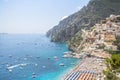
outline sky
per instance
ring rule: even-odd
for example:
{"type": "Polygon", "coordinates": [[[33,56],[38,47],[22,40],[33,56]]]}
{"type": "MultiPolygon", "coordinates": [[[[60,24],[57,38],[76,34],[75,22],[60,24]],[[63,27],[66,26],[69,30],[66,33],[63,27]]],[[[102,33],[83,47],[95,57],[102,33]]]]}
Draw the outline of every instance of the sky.
{"type": "Polygon", "coordinates": [[[45,33],[51,28],[59,23],[59,21],[76,12],[79,10],[89,2],[89,0],[0,0],[0,33],[45,33]]]}

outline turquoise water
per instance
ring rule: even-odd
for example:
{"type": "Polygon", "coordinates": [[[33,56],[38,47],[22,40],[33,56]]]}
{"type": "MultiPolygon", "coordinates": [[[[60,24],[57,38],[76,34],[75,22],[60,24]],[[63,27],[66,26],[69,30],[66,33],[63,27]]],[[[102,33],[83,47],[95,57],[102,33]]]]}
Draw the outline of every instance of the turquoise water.
{"type": "Polygon", "coordinates": [[[60,80],[66,73],[68,71],[77,64],[79,60],[78,59],[68,58],[62,58],[64,52],[69,51],[68,47],[65,45],[67,44],[59,43],[50,42],[50,39],[43,35],[35,34],[8,34],[6,35],[0,35],[0,80],[60,80]],[[66,66],[61,66],[58,64],[62,63],[66,66]],[[53,57],[57,56],[58,58],[56,59],[53,57]],[[21,66],[21,64],[24,64],[24,66],[21,66]],[[34,78],[32,77],[35,76],[34,78]],[[72,64],[73,63],[75,64],[72,64]]]}

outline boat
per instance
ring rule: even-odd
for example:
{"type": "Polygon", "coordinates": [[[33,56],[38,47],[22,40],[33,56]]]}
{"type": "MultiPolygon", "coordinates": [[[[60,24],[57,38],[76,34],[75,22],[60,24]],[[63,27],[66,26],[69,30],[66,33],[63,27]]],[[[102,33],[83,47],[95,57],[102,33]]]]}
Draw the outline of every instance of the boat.
{"type": "Polygon", "coordinates": [[[41,66],[44,68],[46,68],[46,66],[41,66]]]}
{"type": "Polygon", "coordinates": [[[38,66],[38,64],[35,64],[35,66],[38,66]]]}
{"type": "Polygon", "coordinates": [[[24,60],[27,60],[27,58],[24,58],[24,60]]]}
{"type": "Polygon", "coordinates": [[[69,58],[74,57],[70,54],[65,54],[61,57],[65,58],[69,58]]]}
{"type": "Polygon", "coordinates": [[[63,58],[67,58],[68,56],[67,55],[63,55],[63,58]]]}
{"type": "Polygon", "coordinates": [[[7,68],[8,71],[11,72],[12,72],[12,69],[7,68]]]}
{"type": "Polygon", "coordinates": [[[58,59],[58,57],[56,56],[54,56],[54,59],[58,59]]]}
{"type": "Polygon", "coordinates": [[[11,65],[8,64],[5,66],[9,67],[11,65]]]}
{"type": "Polygon", "coordinates": [[[9,69],[9,72],[12,72],[12,69],[9,69]]]}
{"type": "Polygon", "coordinates": [[[68,52],[64,52],[64,54],[72,54],[72,51],[66,51],[68,52]]]}
{"type": "Polygon", "coordinates": [[[51,57],[48,57],[48,61],[50,58],[51,57]]]}
{"type": "Polygon", "coordinates": [[[64,64],[62,63],[58,64],[61,66],[64,66],[64,64]]]}
{"type": "Polygon", "coordinates": [[[36,78],[36,74],[33,72],[32,74],[32,78],[36,78]]]}
{"type": "Polygon", "coordinates": [[[12,58],[12,55],[9,55],[10,58],[12,58]]]}
{"type": "Polygon", "coordinates": [[[32,75],[36,75],[33,71],[32,75]]]}
{"type": "Polygon", "coordinates": [[[28,64],[20,64],[21,67],[23,67],[27,65],[28,64]]]}
{"type": "Polygon", "coordinates": [[[36,75],[32,75],[32,78],[36,78],[36,75]]]}

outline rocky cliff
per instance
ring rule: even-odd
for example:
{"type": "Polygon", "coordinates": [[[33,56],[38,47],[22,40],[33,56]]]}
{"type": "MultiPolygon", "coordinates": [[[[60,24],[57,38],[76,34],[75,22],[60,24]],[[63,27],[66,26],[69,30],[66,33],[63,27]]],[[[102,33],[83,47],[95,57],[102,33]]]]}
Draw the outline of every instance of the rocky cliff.
{"type": "Polygon", "coordinates": [[[71,15],[65,19],[59,22],[59,24],[55,26],[47,32],[47,36],[50,37],[52,41],[59,41],[63,42],[68,40],[72,40],[71,39],[76,33],[80,32],[82,28],[84,28],[88,29],[94,25],[96,23],[112,14],[118,15],[119,13],[120,15],[120,0],[90,0],[90,1],[87,6],[85,6],[79,11],[71,15]]]}

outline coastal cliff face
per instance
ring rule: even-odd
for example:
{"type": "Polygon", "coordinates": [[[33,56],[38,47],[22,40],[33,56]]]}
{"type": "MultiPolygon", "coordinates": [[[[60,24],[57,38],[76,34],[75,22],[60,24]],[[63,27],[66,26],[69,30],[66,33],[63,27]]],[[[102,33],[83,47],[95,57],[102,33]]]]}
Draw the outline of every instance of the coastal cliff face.
{"type": "MultiPolygon", "coordinates": [[[[63,42],[73,39],[71,38],[79,34],[80,32],[81,34],[81,29],[86,28],[86,29],[90,29],[90,27],[91,27],[96,23],[103,19],[104,19],[110,15],[113,14],[117,15],[120,14],[120,0],[90,0],[90,1],[87,6],[85,6],[79,11],[71,15],[63,20],[59,22],[59,24],[55,26],[47,32],[47,36],[51,38],[51,41],[56,41],[63,42]]],[[[81,39],[80,37],[78,40],[81,39]]]]}

